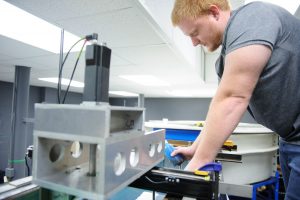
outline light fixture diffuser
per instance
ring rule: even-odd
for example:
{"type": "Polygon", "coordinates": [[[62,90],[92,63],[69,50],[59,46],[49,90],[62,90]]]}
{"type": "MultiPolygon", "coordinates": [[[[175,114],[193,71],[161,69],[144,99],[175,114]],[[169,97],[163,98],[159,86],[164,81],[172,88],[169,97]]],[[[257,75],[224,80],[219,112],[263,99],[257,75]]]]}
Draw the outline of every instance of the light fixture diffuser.
{"type": "Polygon", "coordinates": [[[123,91],[109,91],[109,94],[118,95],[118,96],[133,97],[137,97],[138,95],[139,94],[123,91]]]}
{"type": "MultiPolygon", "coordinates": [[[[58,78],[56,77],[51,77],[47,78],[38,78],[38,80],[49,82],[58,84],[56,83],[58,83],[58,78]]],[[[82,88],[84,87],[84,83],[77,81],[72,80],[70,86],[75,87],[82,88]]],[[[61,80],[61,84],[63,85],[67,85],[65,86],[69,85],[70,80],[68,79],[62,78],[61,80]]]]}
{"type": "MultiPolygon", "coordinates": [[[[28,44],[35,47],[49,51],[53,53],[60,53],[61,28],[58,27],[25,11],[5,1],[1,0],[0,3],[0,22],[1,26],[0,31],[0,35],[28,44]]],[[[80,39],[79,37],[64,30],[64,52],[67,52],[74,43],[80,39]]],[[[77,45],[72,51],[79,51],[81,45],[77,45]]]]}

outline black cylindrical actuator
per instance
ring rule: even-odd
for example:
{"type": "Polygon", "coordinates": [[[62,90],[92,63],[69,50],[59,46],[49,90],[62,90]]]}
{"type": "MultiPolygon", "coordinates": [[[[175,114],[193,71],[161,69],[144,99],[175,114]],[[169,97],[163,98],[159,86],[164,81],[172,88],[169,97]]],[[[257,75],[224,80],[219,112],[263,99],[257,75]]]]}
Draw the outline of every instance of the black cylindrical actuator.
{"type": "Polygon", "coordinates": [[[85,81],[84,79],[85,84],[83,96],[83,101],[105,102],[109,102],[109,75],[110,67],[111,53],[111,49],[110,49],[104,45],[93,44],[86,47],[86,62],[85,77],[85,81]]]}

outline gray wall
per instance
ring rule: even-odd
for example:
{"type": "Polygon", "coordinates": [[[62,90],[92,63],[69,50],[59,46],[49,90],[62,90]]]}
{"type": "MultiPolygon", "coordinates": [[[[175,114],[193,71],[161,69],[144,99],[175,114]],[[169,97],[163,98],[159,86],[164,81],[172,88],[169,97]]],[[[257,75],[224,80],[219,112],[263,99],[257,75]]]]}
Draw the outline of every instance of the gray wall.
{"type": "Polygon", "coordinates": [[[11,119],[10,117],[12,97],[12,85],[7,83],[1,82],[0,83],[0,133],[0,156],[1,160],[0,161],[0,170],[4,170],[7,166],[8,153],[9,145],[9,135],[11,131],[10,127],[11,119]]]}
{"type": "MultiPolygon", "coordinates": [[[[205,120],[208,109],[211,99],[212,98],[145,98],[146,117],[146,121],[153,120],[161,120],[164,118],[171,120],[205,120]]],[[[110,105],[127,106],[137,106],[137,98],[110,98],[110,105]]],[[[242,122],[251,123],[255,123],[254,118],[246,112],[241,121],[242,122]]]]}
{"type": "Polygon", "coordinates": [[[204,120],[207,113],[209,104],[211,99],[207,98],[190,98],[186,99],[182,98],[162,98],[164,99],[156,98],[145,99],[146,114],[147,118],[146,120],[161,120],[162,118],[166,118],[169,120],[204,120]]]}
{"type": "MultiPolygon", "coordinates": [[[[58,103],[57,98],[57,90],[53,88],[43,88],[44,92],[44,100],[43,98],[42,102],[49,103],[58,103]]],[[[82,101],[82,94],[78,93],[69,92],[66,98],[65,104],[80,104],[82,101]]],[[[63,95],[65,95],[64,91],[63,93],[62,91],[61,100],[63,99],[63,95]]]]}

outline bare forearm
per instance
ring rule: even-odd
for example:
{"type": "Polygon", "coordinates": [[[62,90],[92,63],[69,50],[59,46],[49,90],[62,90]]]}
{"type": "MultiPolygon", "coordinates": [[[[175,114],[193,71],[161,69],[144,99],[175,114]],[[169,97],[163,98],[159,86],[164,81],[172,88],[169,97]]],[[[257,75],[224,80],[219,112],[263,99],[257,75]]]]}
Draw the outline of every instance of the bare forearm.
{"type": "Polygon", "coordinates": [[[194,156],[188,165],[186,170],[194,170],[213,160],[224,142],[234,130],[246,109],[261,74],[272,53],[270,48],[268,46],[260,45],[249,45],[232,51],[226,55],[224,69],[220,83],[216,94],[211,104],[206,120],[205,126],[195,146],[197,146],[194,156]]]}
{"type": "Polygon", "coordinates": [[[207,116],[205,126],[199,137],[197,138],[195,148],[196,146],[196,151],[194,156],[188,166],[189,170],[193,170],[197,169],[205,164],[205,163],[213,161],[219,150],[225,141],[230,135],[233,131],[237,125],[240,119],[245,111],[248,104],[248,100],[240,97],[232,97],[220,98],[216,97],[212,102],[207,116]]]}
{"type": "Polygon", "coordinates": [[[201,135],[203,134],[200,134],[204,131],[202,130],[196,139],[191,146],[192,146],[193,149],[196,150],[199,144],[201,139],[201,135]]]}

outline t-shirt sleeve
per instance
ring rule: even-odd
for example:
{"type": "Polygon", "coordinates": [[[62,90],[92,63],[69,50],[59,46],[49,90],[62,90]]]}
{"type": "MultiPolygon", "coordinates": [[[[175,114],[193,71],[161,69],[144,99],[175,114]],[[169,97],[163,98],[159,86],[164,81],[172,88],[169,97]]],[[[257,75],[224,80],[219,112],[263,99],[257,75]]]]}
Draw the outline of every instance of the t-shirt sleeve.
{"type": "Polygon", "coordinates": [[[226,42],[226,54],[238,48],[250,45],[257,44],[261,44],[269,46],[273,51],[273,46],[275,45],[276,39],[280,33],[281,23],[274,13],[263,3],[250,3],[242,9],[237,11],[233,17],[228,27],[226,42]]]}

